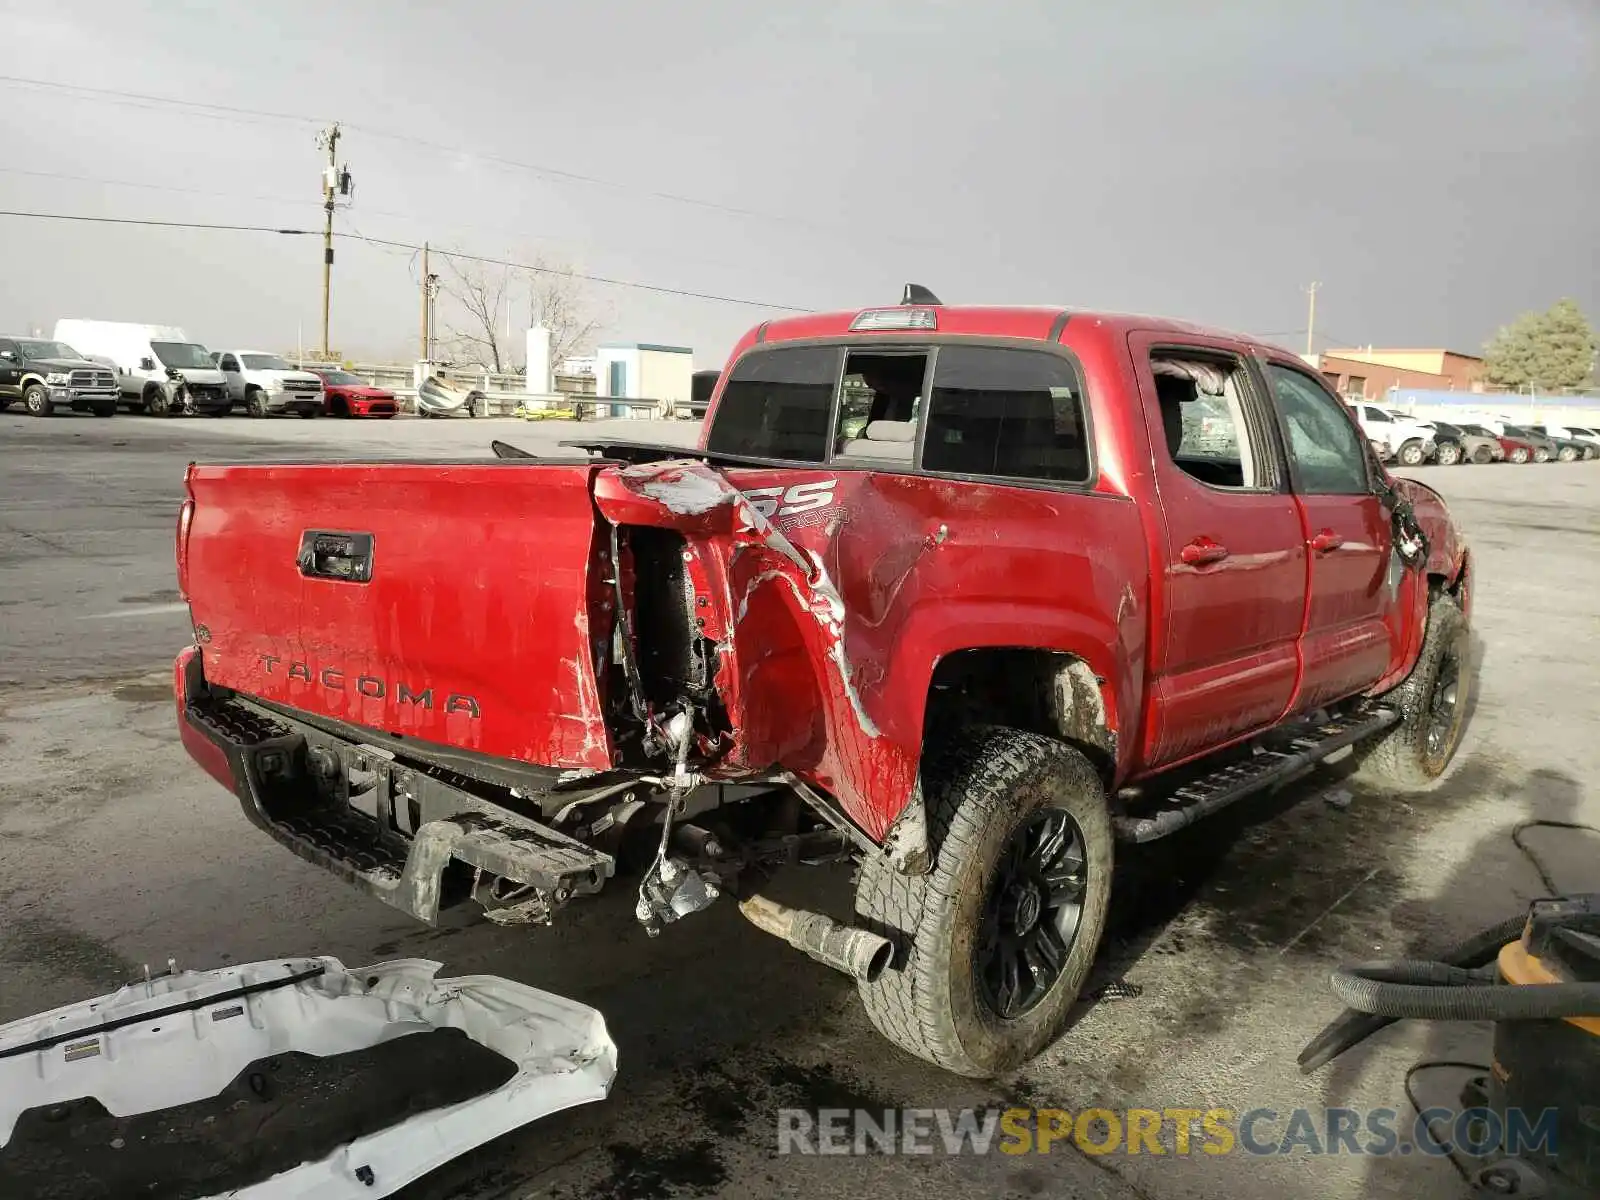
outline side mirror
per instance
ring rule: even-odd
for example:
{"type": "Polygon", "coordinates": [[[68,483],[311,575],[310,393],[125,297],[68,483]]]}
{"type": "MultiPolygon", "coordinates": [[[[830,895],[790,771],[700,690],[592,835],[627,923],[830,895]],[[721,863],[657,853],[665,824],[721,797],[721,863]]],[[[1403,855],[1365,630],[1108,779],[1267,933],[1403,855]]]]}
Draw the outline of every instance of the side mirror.
{"type": "Polygon", "coordinates": [[[142,370],[154,370],[156,367],[156,361],[150,356],[146,356],[141,358],[139,365],[142,370]]]}

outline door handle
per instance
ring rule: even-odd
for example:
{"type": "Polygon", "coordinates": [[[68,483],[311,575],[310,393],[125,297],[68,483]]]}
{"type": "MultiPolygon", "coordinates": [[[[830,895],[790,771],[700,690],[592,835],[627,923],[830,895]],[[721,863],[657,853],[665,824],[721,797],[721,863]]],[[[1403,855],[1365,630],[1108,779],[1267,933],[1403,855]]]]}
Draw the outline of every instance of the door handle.
{"type": "Polygon", "coordinates": [[[1228,557],[1228,549],[1207,537],[1202,536],[1195,539],[1181,549],[1179,557],[1186,564],[1194,566],[1213,564],[1228,557]]]}
{"type": "Polygon", "coordinates": [[[1344,538],[1331,529],[1323,529],[1312,538],[1310,544],[1312,549],[1317,552],[1323,553],[1340,548],[1344,543],[1344,538]]]}

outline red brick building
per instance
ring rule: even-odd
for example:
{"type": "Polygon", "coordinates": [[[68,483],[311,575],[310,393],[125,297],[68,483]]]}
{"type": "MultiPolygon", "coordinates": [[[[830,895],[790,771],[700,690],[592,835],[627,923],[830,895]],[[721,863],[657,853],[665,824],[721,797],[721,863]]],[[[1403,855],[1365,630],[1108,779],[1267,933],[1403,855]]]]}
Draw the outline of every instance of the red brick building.
{"type": "Polygon", "coordinates": [[[1479,357],[1442,349],[1385,349],[1368,347],[1349,349],[1333,349],[1323,354],[1309,356],[1308,361],[1321,372],[1338,393],[1381,402],[1392,388],[1482,392],[1483,360],[1479,357]]]}

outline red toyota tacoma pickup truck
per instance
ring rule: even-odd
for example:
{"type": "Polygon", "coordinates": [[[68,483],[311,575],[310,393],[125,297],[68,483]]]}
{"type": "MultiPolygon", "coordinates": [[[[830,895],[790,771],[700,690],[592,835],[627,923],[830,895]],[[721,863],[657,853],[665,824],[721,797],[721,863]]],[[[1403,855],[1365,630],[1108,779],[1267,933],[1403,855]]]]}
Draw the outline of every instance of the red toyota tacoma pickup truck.
{"type": "Polygon", "coordinates": [[[186,748],[272,838],[424,922],[466,900],[500,923],[537,922],[625,875],[650,934],[726,896],[757,924],[856,979],[868,1013],[889,1040],[947,1069],[980,1077],[1021,1063],[1057,1034],[1089,971],[1106,918],[1115,845],[1156,839],[1353,746],[1362,770],[1399,788],[1425,788],[1444,771],[1461,737],[1469,685],[1470,556],[1436,493],[1386,473],[1337,396],[1296,356],[1255,340],[1170,320],[1036,309],[955,307],[911,286],[900,305],[769,321],[740,341],[721,377],[697,448],[579,442],[565,458],[536,458],[499,442],[484,460],[190,466],[177,535],[178,576],[195,634],[175,665],[179,720],[186,748]],[[858,862],[853,924],[770,902],[759,884],[779,864],[848,859],[858,862]]]}

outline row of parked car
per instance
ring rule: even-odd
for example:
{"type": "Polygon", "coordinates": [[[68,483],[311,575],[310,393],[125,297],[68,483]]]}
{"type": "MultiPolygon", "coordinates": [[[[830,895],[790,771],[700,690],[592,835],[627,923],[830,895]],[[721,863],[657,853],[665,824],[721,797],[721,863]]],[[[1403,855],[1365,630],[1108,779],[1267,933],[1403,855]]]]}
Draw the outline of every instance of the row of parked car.
{"type": "Polygon", "coordinates": [[[273,353],[242,349],[210,350],[189,338],[181,328],[120,322],[61,320],[51,340],[0,335],[0,412],[17,402],[32,415],[43,417],[65,409],[109,418],[121,410],[158,416],[187,415],[226,416],[236,408],[257,419],[276,415],[393,417],[398,409],[395,395],[333,365],[314,364],[302,369],[273,353]]]}
{"type": "Polygon", "coordinates": [[[1376,452],[1385,461],[1411,466],[1434,462],[1440,465],[1579,461],[1600,456],[1600,432],[1585,426],[1547,424],[1519,425],[1501,417],[1483,417],[1471,422],[1457,423],[1424,419],[1373,403],[1356,401],[1349,405],[1376,452]]]}

